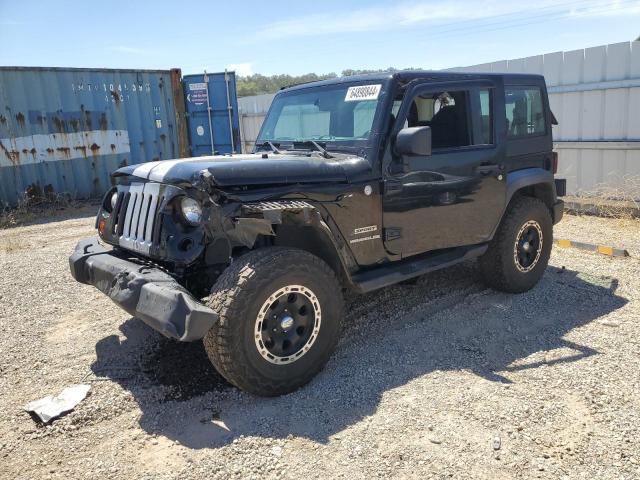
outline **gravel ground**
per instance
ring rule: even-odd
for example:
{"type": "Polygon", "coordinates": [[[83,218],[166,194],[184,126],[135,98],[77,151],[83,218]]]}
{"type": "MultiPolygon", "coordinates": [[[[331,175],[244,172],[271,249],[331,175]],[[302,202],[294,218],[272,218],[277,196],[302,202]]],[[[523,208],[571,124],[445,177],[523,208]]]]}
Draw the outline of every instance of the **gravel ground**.
{"type": "Polygon", "coordinates": [[[68,272],[67,257],[78,239],[93,234],[93,217],[84,215],[0,232],[0,381],[0,477],[15,479],[48,478],[388,478],[640,478],[640,223],[569,216],[557,229],[557,237],[601,243],[606,239],[633,252],[630,258],[611,258],[578,250],[554,249],[550,266],[541,283],[526,295],[509,295],[486,289],[478,282],[473,263],[465,264],[419,279],[415,284],[397,286],[348,301],[344,336],[328,367],[308,386],[288,396],[271,399],[256,398],[228,386],[209,365],[201,344],[178,344],[165,339],[119,309],[94,288],[74,283],[68,272]],[[21,408],[25,403],[81,382],[91,383],[91,394],[74,411],[48,426],[39,425],[21,408]]]}

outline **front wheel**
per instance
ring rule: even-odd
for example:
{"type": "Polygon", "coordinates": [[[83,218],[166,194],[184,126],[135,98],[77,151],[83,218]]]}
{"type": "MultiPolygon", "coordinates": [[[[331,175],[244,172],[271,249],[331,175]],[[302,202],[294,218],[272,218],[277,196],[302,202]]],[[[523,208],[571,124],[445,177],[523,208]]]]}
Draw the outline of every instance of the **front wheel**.
{"type": "Polygon", "coordinates": [[[271,396],[288,393],[307,383],[326,363],[336,344],[340,333],[343,301],[340,284],[333,271],[324,261],[305,251],[288,248],[271,247],[256,250],[236,259],[222,274],[212,289],[208,304],[219,316],[219,320],[205,337],[204,343],[208,356],[218,371],[231,383],[242,389],[258,395],[271,396]]]}
{"type": "Polygon", "coordinates": [[[553,239],[553,224],[549,210],[543,202],[535,198],[529,197],[520,197],[513,200],[506,213],[487,251],[479,260],[480,271],[485,283],[498,290],[514,293],[519,293],[527,291],[534,287],[543,275],[549,260],[553,239]]]}

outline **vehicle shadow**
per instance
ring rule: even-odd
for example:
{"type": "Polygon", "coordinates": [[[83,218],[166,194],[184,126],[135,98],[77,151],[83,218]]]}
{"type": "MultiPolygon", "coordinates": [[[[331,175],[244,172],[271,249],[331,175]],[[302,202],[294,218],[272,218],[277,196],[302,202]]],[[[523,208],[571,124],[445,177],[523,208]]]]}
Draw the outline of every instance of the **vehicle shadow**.
{"type": "Polygon", "coordinates": [[[622,307],[628,301],[615,294],[618,280],[604,277],[592,277],[573,271],[550,267],[538,286],[526,294],[512,295],[492,291],[477,283],[474,264],[465,264],[421,278],[415,285],[399,285],[349,301],[344,337],[327,368],[307,386],[291,394],[276,398],[257,398],[229,386],[210,365],[201,343],[183,344],[167,340],[135,319],[129,319],[121,327],[125,340],[110,335],[96,344],[97,361],[90,367],[96,375],[110,378],[132,393],[142,411],[140,426],[147,432],[163,436],[194,449],[223,446],[241,435],[284,438],[289,435],[300,436],[324,443],[333,435],[375,412],[384,392],[436,371],[469,371],[491,381],[510,383],[515,371],[548,365],[575,362],[599,353],[591,347],[574,343],[564,338],[567,333],[622,307]],[[543,360],[529,361],[532,355],[562,348],[562,355],[543,360]]]}

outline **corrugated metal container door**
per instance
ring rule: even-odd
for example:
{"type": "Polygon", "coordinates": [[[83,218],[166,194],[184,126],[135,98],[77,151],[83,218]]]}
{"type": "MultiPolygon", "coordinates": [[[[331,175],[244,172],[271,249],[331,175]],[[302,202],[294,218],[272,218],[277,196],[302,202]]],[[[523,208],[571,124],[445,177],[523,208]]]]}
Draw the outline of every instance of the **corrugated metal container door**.
{"type": "Polygon", "coordinates": [[[197,156],[230,153],[235,153],[241,151],[235,75],[233,72],[223,72],[210,74],[186,75],[183,79],[186,109],[188,117],[189,135],[192,156],[197,156]]]}
{"type": "Polygon", "coordinates": [[[180,71],[152,71],[1,67],[0,73],[0,203],[14,205],[28,189],[33,192],[64,192],[80,198],[102,195],[111,186],[110,173],[121,166],[154,160],[176,158],[185,149],[178,145],[178,130],[184,127],[184,122],[176,112],[175,100],[183,102],[181,91],[175,95],[171,85],[179,85],[172,76],[180,77],[180,71]]]}

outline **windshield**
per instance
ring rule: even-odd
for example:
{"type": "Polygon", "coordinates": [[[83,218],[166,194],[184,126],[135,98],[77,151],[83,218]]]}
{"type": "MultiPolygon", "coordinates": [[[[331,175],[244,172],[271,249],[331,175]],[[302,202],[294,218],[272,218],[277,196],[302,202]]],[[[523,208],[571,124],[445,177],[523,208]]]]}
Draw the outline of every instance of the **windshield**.
{"type": "Polygon", "coordinates": [[[378,106],[382,84],[335,85],[298,90],[276,96],[256,143],[260,145],[268,141],[278,145],[296,142],[316,141],[325,144],[332,142],[356,146],[368,141],[378,106]]]}

